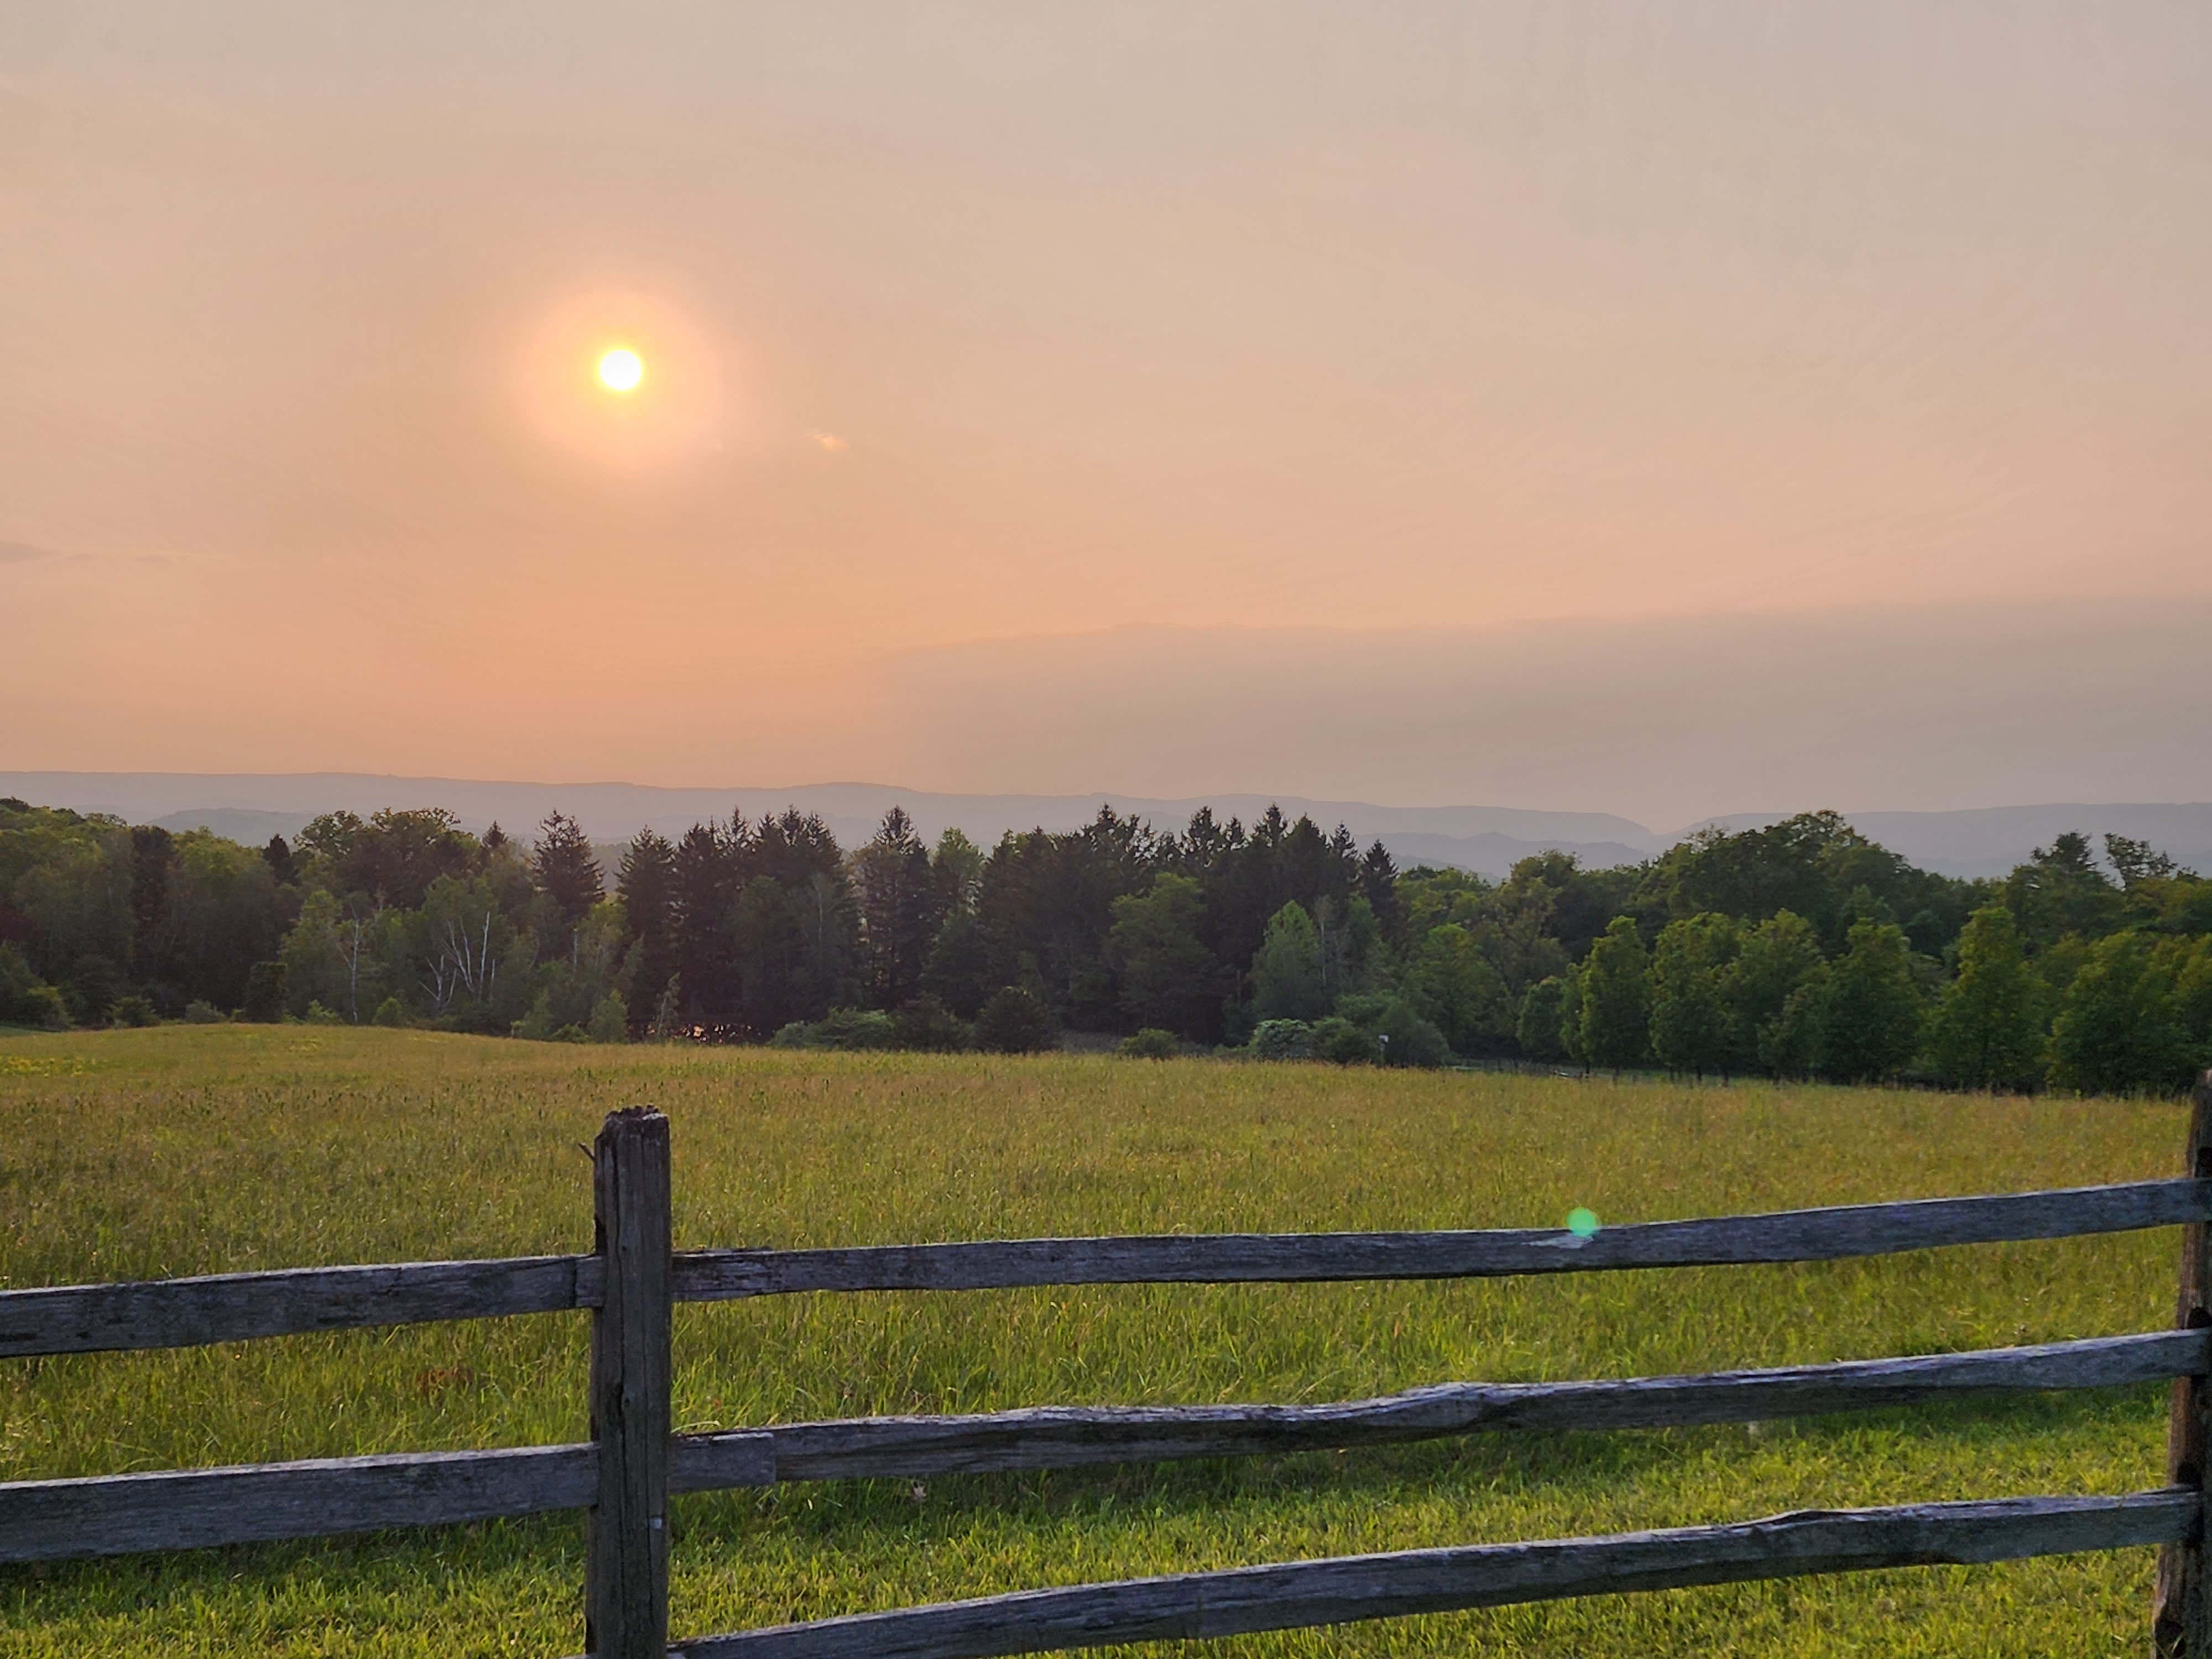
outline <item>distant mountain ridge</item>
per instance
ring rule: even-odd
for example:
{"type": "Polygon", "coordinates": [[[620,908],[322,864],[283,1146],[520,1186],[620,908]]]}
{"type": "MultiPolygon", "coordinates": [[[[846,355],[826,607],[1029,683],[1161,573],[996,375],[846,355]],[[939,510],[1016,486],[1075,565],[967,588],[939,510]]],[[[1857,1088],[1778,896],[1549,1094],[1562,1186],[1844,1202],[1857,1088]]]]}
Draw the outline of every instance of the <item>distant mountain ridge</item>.
{"type": "MultiPolygon", "coordinates": [[[[1518,859],[1545,849],[1573,852],[1591,867],[1633,861],[1658,854],[1702,824],[1665,834],[1613,814],[1474,805],[1413,807],[1242,793],[1174,799],[1118,794],[967,795],[847,781],[775,788],[678,788],[617,783],[562,785],[340,773],[228,775],[0,771],[0,794],[181,830],[202,826],[250,842],[294,833],[323,811],[446,806],[477,831],[495,821],[522,835],[556,809],[577,818],[594,842],[621,842],[647,826],[672,836],[705,819],[741,811],[753,817],[792,805],[820,814],[846,846],[866,840],[890,805],[902,805],[927,838],[955,826],[987,848],[1008,830],[1071,830],[1094,817],[1102,804],[1176,830],[1202,805],[1249,823],[1273,803],[1291,817],[1307,813],[1327,829],[1341,823],[1363,842],[1380,838],[1403,867],[1424,862],[1503,876],[1518,859]]],[[[1942,811],[1845,812],[1863,832],[1923,867],[1957,876],[2000,875],[2066,830],[2142,838],[2198,870],[2212,869],[2212,803],[2036,805],[1942,811]]],[[[1734,830],[1759,826],[1786,814],[1732,814],[1705,821],[1734,830]]]]}

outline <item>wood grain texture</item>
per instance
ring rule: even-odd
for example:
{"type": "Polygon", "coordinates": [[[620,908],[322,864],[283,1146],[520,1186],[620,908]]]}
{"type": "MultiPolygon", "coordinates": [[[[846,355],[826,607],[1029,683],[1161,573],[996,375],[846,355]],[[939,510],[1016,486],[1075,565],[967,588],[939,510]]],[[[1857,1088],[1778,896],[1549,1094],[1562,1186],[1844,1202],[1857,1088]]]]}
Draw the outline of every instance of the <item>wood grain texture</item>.
{"type": "Polygon", "coordinates": [[[2193,1372],[2212,1362],[2212,1330],[2187,1330],[1968,1352],[1678,1376],[1527,1384],[1446,1383],[1376,1399],[1312,1405],[1237,1404],[1195,1407],[1045,1407],[960,1416],[878,1417],[778,1425],[743,1434],[678,1437],[675,1443],[676,1491],[853,1478],[896,1478],[1290,1453],[1494,1431],[1588,1431],[1681,1426],[1905,1406],[2001,1391],[2070,1389],[2140,1384],[2193,1372]]]}
{"type": "Polygon", "coordinates": [[[732,1299],[758,1295],[829,1291],[957,1290],[1110,1283],[1304,1281],[1448,1278],[1844,1259],[1936,1247],[2056,1237],[2203,1222],[2212,1216],[2212,1179],[2187,1178],[2051,1191],[1846,1206],[1608,1227],[1584,1240],[1563,1229],[1411,1232],[1049,1238],[793,1250],[733,1249],[686,1252],[676,1260],[675,1294],[679,1300],[732,1299]]]}
{"type": "MultiPolygon", "coordinates": [[[[2212,1571],[2209,1571],[2202,1533],[2161,1550],[2154,1597],[2154,1650],[2164,1659],[2212,1659],[2212,1571]]],[[[2171,1485],[2201,1489],[2212,1450],[2212,1380],[2204,1374],[2211,1366],[2201,1366],[2176,1382],[2170,1402],[2166,1475],[2171,1485]]],[[[2175,1325],[2186,1330],[2212,1326],[2212,1230],[2200,1221],[2183,1227],[2175,1325]]],[[[2195,1091],[2185,1167],[2197,1176],[2212,1176],[2212,1072],[2201,1077],[2195,1091]]]]}
{"type": "Polygon", "coordinates": [[[392,1528],[455,1523],[587,1506],[596,1490],[596,1452],[588,1443],[491,1450],[380,1455],[0,1485],[0,1562],[26,1562],[310,1537],[392,1528]]]}
{"type": "Polygon", "coordinates": [[[1597,1537],[1410,1551],[1061,1588],[696,1638],[676,1644],[670,1659],[972,1659],[1138,1641],[1188,1639],[1561,1598],[1906,1565],[1967,1564],[2172,1542],[2199,1525],[2200,1495],[2190,1490],[2171,1489],[2116,1498],[2035,1498],[1787,1514],[1739,1524],[1597,1537]]]}
{"type": "Polygon", "coordinates": [[[667,1500],[672,1418],[672,1206],[669,1123],[665,1115],[647,1109],[629,1109],[609,1115],[595,1145],[596,1250],[605,1263],[603,1301],[593,1319],[590,1381],[591,1420],[599,1477],[587,1538],[586,1600],[586,1642],[595,1659],[662,1659],[667,1631],[668,1559],[667,1500]]]}
{"type": "Polygon", "coordinates": [[[593,1305],[599,1298],[597,1263],[588,1256],[546,1257],[332,1267],[0,1291],[0,1358],[54,1353],[186,1346],[329,1330],[540,1313],[593,1305]]]}

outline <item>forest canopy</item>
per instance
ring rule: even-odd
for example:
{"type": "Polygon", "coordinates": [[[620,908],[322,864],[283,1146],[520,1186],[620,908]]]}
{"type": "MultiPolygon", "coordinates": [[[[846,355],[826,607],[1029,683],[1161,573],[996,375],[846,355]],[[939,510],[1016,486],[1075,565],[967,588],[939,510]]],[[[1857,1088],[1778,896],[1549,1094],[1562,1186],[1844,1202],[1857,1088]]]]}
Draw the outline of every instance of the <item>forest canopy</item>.
{"type": "Polygon", "coordinates": [[[1705,831],[1640,864],[1589,870],[1563,852],[1524,858],[1501,883],[1455,869],[1398,869],[1388,850],[1270,808],[1249,826],[1202,810],[1172,832],[1105,809],[1079,830],[1008,834],[987,853],[955,829],[927,843],[897,808],[865,845],[843,848],[818,817],[797,812],[698,824],[674,842],[650,830],[608,850],[556,812],[525,843],[494,826],[478,836],[443,810],[332,812],[264,847],[0,799],[0,1023],[27,1027],[294,1018],[605,1041],[664,1037],[840,1048],[1042,1048],[1064,1030],[1129,1036],[1133,1053],[1223,1046],[1267,1057],[1414,1065],[1511,1059],[1586,1068],[1875,1080],[1906,1076],[1964,1087],[2161,1091],[2212,1061],[2212,883],[2140,842],[2064,834],[2001,880],[1962,880],[1919,870],[1825,811],[1743,832],[1705,831]]]}

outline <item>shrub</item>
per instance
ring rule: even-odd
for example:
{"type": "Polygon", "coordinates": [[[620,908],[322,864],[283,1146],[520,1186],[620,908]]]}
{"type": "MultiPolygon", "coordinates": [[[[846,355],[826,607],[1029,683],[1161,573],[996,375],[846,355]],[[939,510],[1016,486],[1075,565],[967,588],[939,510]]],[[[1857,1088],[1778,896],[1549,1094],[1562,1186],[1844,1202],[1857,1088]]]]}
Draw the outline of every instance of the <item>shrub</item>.
{"type": "Polygon", "coordinates": [[[111,1006],[109,1012],[110,1021],[115,1027],[149,1028],[158,1024],[158,1018],[150,1002],[142,995],[130,994],[118,998],[111,1006]]]}
{"type": "Polygon", "coordinates": [[[382,1027],[403,1027],[408,1023],[407,1012],[397,996],[386,996],[377,1006],[372,1017],[372,1024],[382,1027]]]}
{"type": "Polygon", "coordinates": [[[12,944],[0,943],[0,1023],[46,1029],[63,1029],[70,1023],[65,1000],[58,989],[42,981],[12,944]]]}
{"type": "Polygon", "coordinates": [[[966,1048],[969,1040],[969,1028],[935,995],[923,994],[902,1003],[894,1016],[899,1047],[909,1049],[935,1052],[953,1052],[966,1048]]]}
{"type": "Polygon", "coordinates": [[[804,1045],[809,1048],[836,1051],[867,1051],[891,1049],[898,1046],[898,1029],[889,1013],[836,1007],[811,1026],[804,1045]]]}
{"type": "Polygon", "coordinates": [[[811,1028],[805,1021],[793,1021],[781,1027],[769,1039],[767,1046],[778,1048],[803,1048],[808,1047],[811,1028]]]}
{"type": "Polygon", "coordinates": [[[240,1018],[256,1023],[281,1023],[284,1016],[286,999],[286,968],[282,961],[266,960],[252,963],[249,969],[244,1001],[240,1011],[240,1018]]]}
{"type": "Polygon", "coordinates": [[[600,1043],[619,1043],[627,1040],[629,1018],[626,1003],[619,992],[611,990],[594,1007],[586,1030],[590,1041],[600,1043]]]}
{"type": "Polygon", "coordinates": [[[1446,1064],[1453,1056],[1438,1027],[1420,1016],[1404,998],[1370,995],[1342,999],[1339,1011],[1376,1042],[1378,1060],[1391,1066],[1436,1067],[1446,1064]]]}
{"type": "Polygon", "coordinates": [[[1057,1047],[1058,1033],[1052,1015],[1041,1001],[1019,988],[1006,987],[992,994],[980,1010],[974,1028],[974,1046],[988,1053],[1035,1053],[1057,1047]]]}
{"type": "Polygon", "coordinates": [[[1146,1027],[1123,1039],[1118,1047],[1118,1053],[1124,1058],[1160,1060],[1175,1058],[1181,1051],[1181,1043],[1174,1033],[1158,1027],[1146,1027]]]}
{"type": "Polygon", "coordinates": [[[1373,1037],[1344,1017],[1333,1015],[1316,1023],[1312,1028],[1311,1049],[1314,1057],[1340,1065],[1372,1064],[1377,1059],[1377,1046],[1373,1037]]]}
{"type": "Polygon", "coordinates": [[[1255,1028],[1248,1046],[1255,1058],[1270,1060],[1296,1060],[1313,1058],[1313,1027],[1304,1021],[1295,1019],[1273,1019],[1262,1021],[1255,1028]]]}
{"type": "Polygon", "coordinates": [[[304,1016],[306,1022],[312,1024],[334,1025],[344,1023],[341,1016],[318,1000],[310,1000],[304,1016]]]}
{"type": "Polygon", "coordinates": [[[185,1006],[183,1016],[185,1022],[191,1024],[207,1024],[225,1023],[227,1016],[212,1004],[204,1000],[193,1000],[185,1006]]]}

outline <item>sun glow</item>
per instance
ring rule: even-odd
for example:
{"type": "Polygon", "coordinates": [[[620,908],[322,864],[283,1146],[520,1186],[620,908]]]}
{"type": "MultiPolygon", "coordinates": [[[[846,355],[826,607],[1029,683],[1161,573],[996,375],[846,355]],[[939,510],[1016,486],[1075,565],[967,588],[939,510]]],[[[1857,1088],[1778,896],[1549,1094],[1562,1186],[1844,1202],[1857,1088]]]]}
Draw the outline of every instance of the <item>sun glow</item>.
{"type": "Polygon", "coordinates": [[[600,359],[598,365],[598,377],[605,387],[617,392],[628,392],[638,386],[643,376],[643,363],[635,353],[624,347],[607,351],[600,359]]]}

